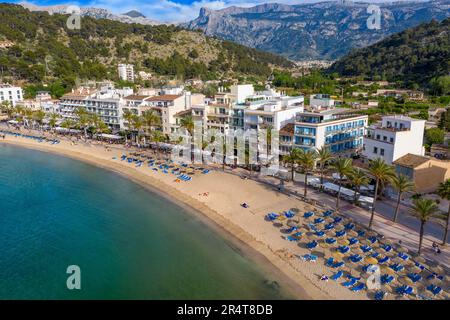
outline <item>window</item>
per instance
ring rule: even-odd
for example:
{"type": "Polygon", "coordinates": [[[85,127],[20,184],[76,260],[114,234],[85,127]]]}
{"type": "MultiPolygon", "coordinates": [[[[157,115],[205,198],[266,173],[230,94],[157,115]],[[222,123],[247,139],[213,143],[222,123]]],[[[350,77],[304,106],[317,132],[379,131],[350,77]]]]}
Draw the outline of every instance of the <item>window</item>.
{"type": "Polygon", "coordinates": [[[384,152],[385,150],[384,149],[380,149],[380,155],[383,156],[384,156],[384,152]]]}
{"type": "Polygon", "coordinates": [[[376,154],[378,153],[378,148],[376,147],[373,148],[373,153],[376,154]]]}
{"type": "Polygon", "coordinates": [[[387,141],[387,136],[383,136],[383,141],[387,141]]]}
{"type": "Polygon", "coordinates": [[[391,137],[390,140],[391,143],[395,142],[394,141],[393,137],[391,137]]]}
{"type": "Polygon", "coordinates": [[[380,140],[380,135],[378,133],[376,136],[377,141],[378,140],[380,140]]]}

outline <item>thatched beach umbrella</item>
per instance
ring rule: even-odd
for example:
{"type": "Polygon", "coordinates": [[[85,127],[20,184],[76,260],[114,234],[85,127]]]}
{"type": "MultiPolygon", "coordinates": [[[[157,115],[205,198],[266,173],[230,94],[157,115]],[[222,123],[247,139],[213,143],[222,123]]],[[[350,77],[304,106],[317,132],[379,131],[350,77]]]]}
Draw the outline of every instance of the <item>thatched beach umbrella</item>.
{"type": "Polygon", "coordinates": [[[374,265],[378,264],[378,260],[373,257],[369,256],[365,258],[364,261],[365,262],[369,264],[374,265]]]}

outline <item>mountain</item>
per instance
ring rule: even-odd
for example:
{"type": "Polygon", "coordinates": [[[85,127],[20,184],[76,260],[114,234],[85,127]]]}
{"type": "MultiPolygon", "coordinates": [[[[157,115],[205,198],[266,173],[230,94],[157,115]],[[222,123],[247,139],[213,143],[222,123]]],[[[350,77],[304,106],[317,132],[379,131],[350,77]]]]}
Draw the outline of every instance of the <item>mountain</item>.
{"type": "Polygon", "coordinates": [[[434,78],[450,75],[450,17],[441,22],[432,21],[390,36],[383,40],[368,47],[356,50],[333,64],[327,71],[330,73],[336,72],[344,76],[361,76],[373,79],[383,79],[391,81],[399,81],[411,86],[415,84],[427,84],[434,78]]]}
{"type": "Polygon", "coordinates": [[[190,29],[200,29],[207,35],[230,40],[252,47],[282,55],[294,60],[313,59],[322,59],[333,60],[344,55],[354,48],[365,47],[380,40],[389,35],[434,19],[441,20],[450,16],[450,0],[435,0],[426,2],[411,2],[377,3],[381,11],[381,28],[377,30],[368,28],[367,21],[371,14],[367,12],[369,4],[347,1],[335,1],[295,5],[289,5],[270,3],[248,8],[230,7],[216,11],[204,8],[201,9],[198,18],[182,25],[190,29]]]}
{"type": "MultiPolygon", "coordinates": [[[[156,25],[161,24],[158,22],[147,18],[139,12],[135,10],[133,10],[124,14],[117,15],[112,13],[108,10],[100,8],[86,7],[81,7],[80,9],[82,17],[92,17],[98,19],[107,19],[120,22],[127,23],[136,23],[146,25],[156,25]]],[[[68,5],[42,6],[38,6],[27,2],[23,2],[19,4],[30,11],[39,12],[47,12],[51,14],[67,14],[68,5]]]]}
{"type": "Polygon", "coordinates": [[[136,18],[140,17],[142,18],[146,18],[145,15],[144,15],[138,11],[134,10],[132,10],[128,12],[123,14],[124,15],[128,16],[132,18],[136,18]]]}
{"type": "Polygon", "coordinates": [[[243,76],[261,77],[265,78],[272,73],[272,68],[292,68],[293,63],[279,56],[230,42],[207,37],[200,32],[189,31],[175,26],[159,25],[155,26],[124,23],[106,19],[97,19],[87,16],[81,17],[81,28],[73,30],[67,28],[68,15],[52,14],[45,12],[32,12],[18,5],[8,4],[0,4],[0,41],[9,40],[15,44],[8,48],[0,49],[0,69],[5,80],[22,80],[30,83],[57,82],[66,89],[74,85],[76,80],[102,80],[106,79],[117,80],[117,63],[133,63],[136,71],[144,71],[171,77],[213,79],[243,76]]]}

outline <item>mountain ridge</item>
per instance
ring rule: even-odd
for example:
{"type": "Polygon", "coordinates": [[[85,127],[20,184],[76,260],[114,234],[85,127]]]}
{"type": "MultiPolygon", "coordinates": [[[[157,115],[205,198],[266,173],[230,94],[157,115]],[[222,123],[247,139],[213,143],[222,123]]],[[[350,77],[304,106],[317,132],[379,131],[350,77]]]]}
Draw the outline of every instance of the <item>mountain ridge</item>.
{"type": "Polygon", "coordinates": [[[423,2],[416,1],[396,3],[379,3],[382,25],[380,30],[371,30],[367,28],[367,20],[370,15],[367,11],[368,3],[334,1],[292,5],[273,3],[268,3],[251,7],[230,7],[218,10],[202,8],[197,18],[189,22],[180,25],[189,29],[200,30],[207,35],[229,40],[252,47],[282,55],[293,60],[316,59],[334,60],[344,55],[354,48],[363,47],[374,43],[391,34],[401,31],[432,19],[443,20],[450,15],[450,0],[434,0],[423,2]]]}

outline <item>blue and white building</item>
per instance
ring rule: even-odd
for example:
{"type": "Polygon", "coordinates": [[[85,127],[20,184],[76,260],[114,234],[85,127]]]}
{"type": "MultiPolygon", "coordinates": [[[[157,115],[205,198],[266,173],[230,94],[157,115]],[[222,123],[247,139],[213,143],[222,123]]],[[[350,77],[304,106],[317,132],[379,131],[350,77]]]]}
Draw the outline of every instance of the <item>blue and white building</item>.
{"type": "Polygon", "coordinates": [[[347,109],[329,109],[329,110],[310,112],[304,112],[297,115],[291,139],[285,139],[290,145],[283,145],[283,141],[284,137],[280,136],[280,144],[282,153],[286,153],[293,147],[308,149],[318,149],[325,146],[329,148],[332,153],[347,154],[352,154],[361,151],[363,146],[363,139],[368,122],[368,116],[355,113],[347,109]]]}

